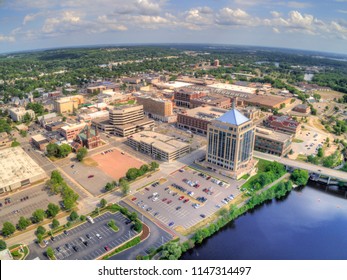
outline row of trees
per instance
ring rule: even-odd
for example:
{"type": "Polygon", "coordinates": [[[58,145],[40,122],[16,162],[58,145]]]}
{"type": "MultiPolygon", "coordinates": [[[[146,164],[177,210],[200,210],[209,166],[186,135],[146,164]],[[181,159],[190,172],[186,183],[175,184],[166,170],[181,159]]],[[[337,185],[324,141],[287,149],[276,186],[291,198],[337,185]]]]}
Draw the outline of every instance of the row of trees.
{"type": "Polygon", "coordinates": [[[150,171],[153,171],[159,167],[159,164],[156,162],[151,162],[150,165],[145,164],[140,167],[139,169],[135,168],[131,168],[128,170],[126,174],[126,178],[130,181],[132,181],[141,176],[145,174],[150,171]]]}
{"type": "MultiPolygon", "coordinates": [[[[40,209],[35,210],[30,218],[26,218],[23,216],[20,217],[16,225],[16,226],[9,222],[5,222],[3,225],[2,231],[2,235],[5,237],[12,235],[16,230],[24,230],[29,226],[32,224],[36,224],[41,222],[46,218],[54,218],[60,212],[60,208],[57,204],[49,203],[46,210],[40,209]]],[[[52,224],[53,228],[59,225],[57,220],[53,219],[52,224]]],[[[39,226],[38,231],[39,233],[42,229],[39,226]]]]}
{"type": "Polygon", "coordinates": [[[51,179],[49,181],[47,185],[51,192],[55,194],[60,194],[63,200],[64,207],[67,211],[73,208],[75,204],[79,197],[78,194],[73,191],[66,183],[62,177],[59,171],[55,170],[53,170],[51,175],[51,179]]]}

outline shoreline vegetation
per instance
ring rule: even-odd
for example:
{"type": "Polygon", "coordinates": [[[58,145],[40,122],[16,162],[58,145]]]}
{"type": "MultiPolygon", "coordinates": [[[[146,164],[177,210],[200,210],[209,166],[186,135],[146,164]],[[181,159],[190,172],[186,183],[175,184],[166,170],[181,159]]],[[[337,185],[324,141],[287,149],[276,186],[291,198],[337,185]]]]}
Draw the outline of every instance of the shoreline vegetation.
{"type": "Polygon", "coordinates": [[[267,189],[265,188],[280,178],[286,173],[284,165],[277,162],[260,161],[258,164],[259,173],[249,179],[240,189],[251,190],[243,194],[243,200],[237,207],[235,204],[231,204],[229,209],[221,209],[218,218],[212,223],[204,227],[197,230],[187,241],[180,243],[178,239],[168,242],[147,256],[138,256],[137,259],[152,259],[153,257],[164,260],[177,260],[187,251],[193,248],[217,232],[229,223],[244,215],[248,212],[265,203],[274,199],[281,199],[290,193],[293,188],[293,184],[303,186],[307,184],[309,177],[307,171],[299,170],[292,175],[289,179],[284,179],[267,189]],[[257,187],[253,187],[253,185],[258,184],[257,187]]]}

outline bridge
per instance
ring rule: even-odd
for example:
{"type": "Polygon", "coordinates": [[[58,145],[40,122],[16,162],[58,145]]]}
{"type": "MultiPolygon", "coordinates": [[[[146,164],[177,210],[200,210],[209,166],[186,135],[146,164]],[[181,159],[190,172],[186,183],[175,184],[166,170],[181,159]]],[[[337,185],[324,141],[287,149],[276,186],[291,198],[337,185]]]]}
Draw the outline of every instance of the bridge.
{"type": "Polygon", "coordinates": [[[313,175],[312,179],[318,181],[324,182],[328,184],[334,184],[340,181],[347,182],[347,172],[332,169],[311,164],[311,163],[302,162],[293,160],[286,158],[254,151],[254,157],[270,161],[276,161],[288,167],[296,169],[302,169],[306,170],[313,175]]]}

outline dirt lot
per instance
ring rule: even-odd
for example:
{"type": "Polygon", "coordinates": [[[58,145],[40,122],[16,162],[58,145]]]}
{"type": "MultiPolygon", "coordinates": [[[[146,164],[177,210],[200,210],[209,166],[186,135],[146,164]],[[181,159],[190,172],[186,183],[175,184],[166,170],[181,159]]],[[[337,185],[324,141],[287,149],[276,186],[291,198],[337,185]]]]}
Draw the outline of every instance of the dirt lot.
{"type": "Polygon", "coordinates": [[[126,153],[123,154],[118,150],[113,147],[111,152],[103,153],[98,154],[91,157],[97,164],[97,167],[103,171],[103,172],[117,180],[125,175],[129,168],[133,167],[138,168],[145,163],[134,158],[126,153]]]}

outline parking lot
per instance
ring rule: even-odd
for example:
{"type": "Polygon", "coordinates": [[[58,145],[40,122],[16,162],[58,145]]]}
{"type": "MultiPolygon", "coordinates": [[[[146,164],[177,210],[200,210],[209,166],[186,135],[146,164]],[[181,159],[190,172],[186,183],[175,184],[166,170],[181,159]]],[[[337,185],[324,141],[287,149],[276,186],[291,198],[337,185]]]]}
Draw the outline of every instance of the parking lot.
{"type": "Polygon", "coordinates": [[[83,163],[79,162],[74,162],[61,168],[64,170],[65,174],[66,173],[75,180],[81,185],[90,193],[94,196],[100,195],[104,192],[104,188],[107,183],[113,181],[114,179],[106,174],[100,169],[94,166],[89,166],[83,163]]]}
{"type": "MultiPolygon", "coordinates": [[[[48,239],[48,246],[53,247],[55,255],[58,260],[70,260],[74,259],[83,260],[89,260],[96,259],[107,251],[110,251],[114,248],[122,244],[137,234],[132,228],[132,223],[125,224],[127,218],[118,212],[114,214],[108,212],[94,219],[94,224],[87,222],[77,227],[67,231],[67,234],[63,233],[54,237],[54,241],[48,239]],[[115,220],[116,224],[119,228],[119,232],[114,232],[107,224],[111,219],[115,220]],[[97,237],[98,234],[100,238],[97,237]]],[[[30,251],[29,260],[38,257],[41,259],[46,259],[45,252],[47,248],[42,248],[35,244],[30,244],[30,251]]]]}
{"type": "Polygon", "coordinates": [[[297,143],[293,142],[292,144],[292,148],[294,152],[298,154],[309,155],[314,155],[316,154],[319,147],[324,144],[326,137],[327,136],[311,131],[302,131],[295,137],[298,139],[304,141],[301,143],[297,143]]]}
{"type": "Polygon", "coordinates": [[[10,203],[5,203],[5,197],[2,198],[0,198],[0,222],[1,226],[4,222],[8,221],[14,224],[16,224],[21,216],[29,218],[35,210],[40,209],[47,209],[48,204],[51,203],[58,204],[61,199],[60,195],[52,195],[46,192],[44,183],[36,186],[28,188],[10,195],[6,197],[10,198],[10,203]]]}
{"type": "Polygon", "coordinates": [[[240,193],[237,187],[243,183],[239,181],[232,181],[231,184],[224,184],[216,179],[189,168],[185,168],[184,170],[178,171],[168,177],[166,183],[151,185],[141,190],[129,199],[136,208],[140,211],[149,213],[167,226],[174,228],[177,226],[181,226],[187,229],[193,226],[197,223],[211,215],[228,202],[221,202],[230,195],[236,196],[240,193]],[[217,184],[219,181],[221,185],[217,184]]]}

